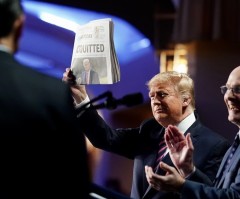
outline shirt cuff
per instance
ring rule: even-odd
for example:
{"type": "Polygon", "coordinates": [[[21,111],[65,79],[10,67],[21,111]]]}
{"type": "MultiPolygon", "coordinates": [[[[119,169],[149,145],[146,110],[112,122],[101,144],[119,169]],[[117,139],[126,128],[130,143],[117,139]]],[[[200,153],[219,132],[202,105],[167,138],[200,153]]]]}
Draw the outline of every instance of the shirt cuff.
{"type": "MultiPolygon", "coordinates": [[[[74,102],[75,106],[76,109],[80,108],[84,105],[88,103],[90,100],[88,96],[87,94],[87,96],[82,102],[77,104],[78,103],[74,102]]],[[[89,105],[90,107],[90,104],[89,105]]],[[[88,107],[88,106],[87,105],[87,107],[88,107]]]]}

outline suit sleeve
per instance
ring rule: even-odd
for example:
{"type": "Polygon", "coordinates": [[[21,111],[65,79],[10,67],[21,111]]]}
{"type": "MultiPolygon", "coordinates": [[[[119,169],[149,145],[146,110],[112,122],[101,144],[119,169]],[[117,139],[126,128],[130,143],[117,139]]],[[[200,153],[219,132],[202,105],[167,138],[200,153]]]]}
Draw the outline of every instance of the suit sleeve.
{"type": "Polygon", "coordinates": [[[201,171],[200,170],[196,168],[196,171],[188,178],[187,179],[201,183],[203,183],[207,185],[212,186],[213,184],[209,177],[201,171]]]}
{"type": "MultiPolygon", "coordinates": [[[[201,176],[205,176],[207,177],[213,182],[215,178],[223,157],[225,153],[229,147],[229,144],[227,140],[223,139],[219,139],[218,141],[214,143],[210,141],[203,146],[204,142],[203,141],[199,143],[201,145],[195,146],[197,152],[194,155],[194,162],[195,166],[199,169],[198,173],[202,172],[201,176]]],[[[212,139],[212,136],[211,138],[208,139],[212,139]]],[[[195,176],[196,177],[194,174],[193,177],[195,176]]]]}
{"type": "Polygon", "coordinates": [[[182,188],[181,193],[182,196],[181,199],[193,199],[191,198],[198,199],[239,199],[240,197],[240,174],[238,171],[238,174],[234,182],[233,181],[230,187],[226,189],[222,189],[211,186],[204,184],[188,180],[186,180],[182,188]]]}
{"type": "Polygon", "coordinates": [[[240,164],[240,160],[238,160],[238,161],[234,168],[230,172],[226,174],[224,183],[221,187],[223,188],[217,188],[217,186],[214,187],[214,185],[205,173],[197,169],[195,173],[188,179],[185,182],[182,188],[181,192],[182,198],[180,199],[187,199],[191,198],[198,199],[230,199],[236,199],[240,198],[240,170],[239,166],[240,164]]]}
{"type": "Polygon", "coordinates": [[[94,146],[100,149],[115,153],[119,155],[124,156],[128,158],[133,159],[138,151],[139,147],[138,145],[142,143],[140,139],[139,132],[139,128],[133,128],[115,129],[108,125],[104,120],[98,113],[96,110],[86,110],[79,118],[79,123],[82,129],[89,140],[94,146]]]}
{"type": "Polygon", "coordinates": [[[209,177],[211,181],[214,181],[215,178],[220,165],[223,158],[230,145],[229,146],[229,142],[226,140],[222,140],[217,144],[213,148],[212,152],[209,151],[209,154],[211,154],[211,156],[208,160],[206,166],[206,173],[209,177]]]}

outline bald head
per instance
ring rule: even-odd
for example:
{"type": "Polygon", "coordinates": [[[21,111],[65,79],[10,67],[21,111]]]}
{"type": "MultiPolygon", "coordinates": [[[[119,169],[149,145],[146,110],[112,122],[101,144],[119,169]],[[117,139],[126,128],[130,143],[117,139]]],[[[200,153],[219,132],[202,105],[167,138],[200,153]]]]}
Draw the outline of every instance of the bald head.
{"type": "Polygon", "coordinates": [[[240,85],[240,66],[239,66],[235,68],[234,68],[230,74],[228,80],[227,84],[228,84],[233,81],[236,83],[239,83],[240,85]]]}

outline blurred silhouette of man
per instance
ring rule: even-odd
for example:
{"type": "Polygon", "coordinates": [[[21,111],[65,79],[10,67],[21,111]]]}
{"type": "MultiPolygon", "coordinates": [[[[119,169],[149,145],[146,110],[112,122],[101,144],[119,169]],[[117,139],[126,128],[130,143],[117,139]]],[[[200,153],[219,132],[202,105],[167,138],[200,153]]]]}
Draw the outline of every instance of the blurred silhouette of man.
{"type": "Polygon", "coordinates": [[[37,72],[29,68],[24,66],[14,58],[14,54],[18,49],[18,45],[24,23],[25,17],[20,0],[0,0],[0,67],[1,71],[0,76],[0,124],[1,128],[0,139],[0,157],[1,161],[0,184],[0,198],[22,198],[26,199],[47,198],[88,198],[89,175],[87,161],[85,140],[84,136],[76,125],[76,116],[69,87],[60,80],[37,72]]]}

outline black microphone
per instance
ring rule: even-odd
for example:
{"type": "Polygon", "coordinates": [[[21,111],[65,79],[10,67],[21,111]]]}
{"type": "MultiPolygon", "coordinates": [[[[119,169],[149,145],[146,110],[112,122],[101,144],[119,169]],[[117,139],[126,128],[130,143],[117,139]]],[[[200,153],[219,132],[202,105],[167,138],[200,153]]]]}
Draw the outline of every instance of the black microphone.
{"type": "Polygon", "coordinates": [[[109,109],[113,109],[117,108],[118,105],[124,105],[128,107],[129,107],[143,103],[143,95],[140,93],[136,93],[132,94],[126,95],[125,96],[119,99],[115,99],[114,97],[110,96],[107,99],[107,100],[102,103],[98,105],[92,105],[92,107],[90,108],[96,109],[105,108],[109,109]]]}
{"type": "Polygon", "coordinates": [[[116,103],[120,105],[124,105],[128,107],[136,105],[143,103],[143,97],[141,93],[136,93],[132,94],[126,95],[120,99],[116,100],[116,103]]]}

